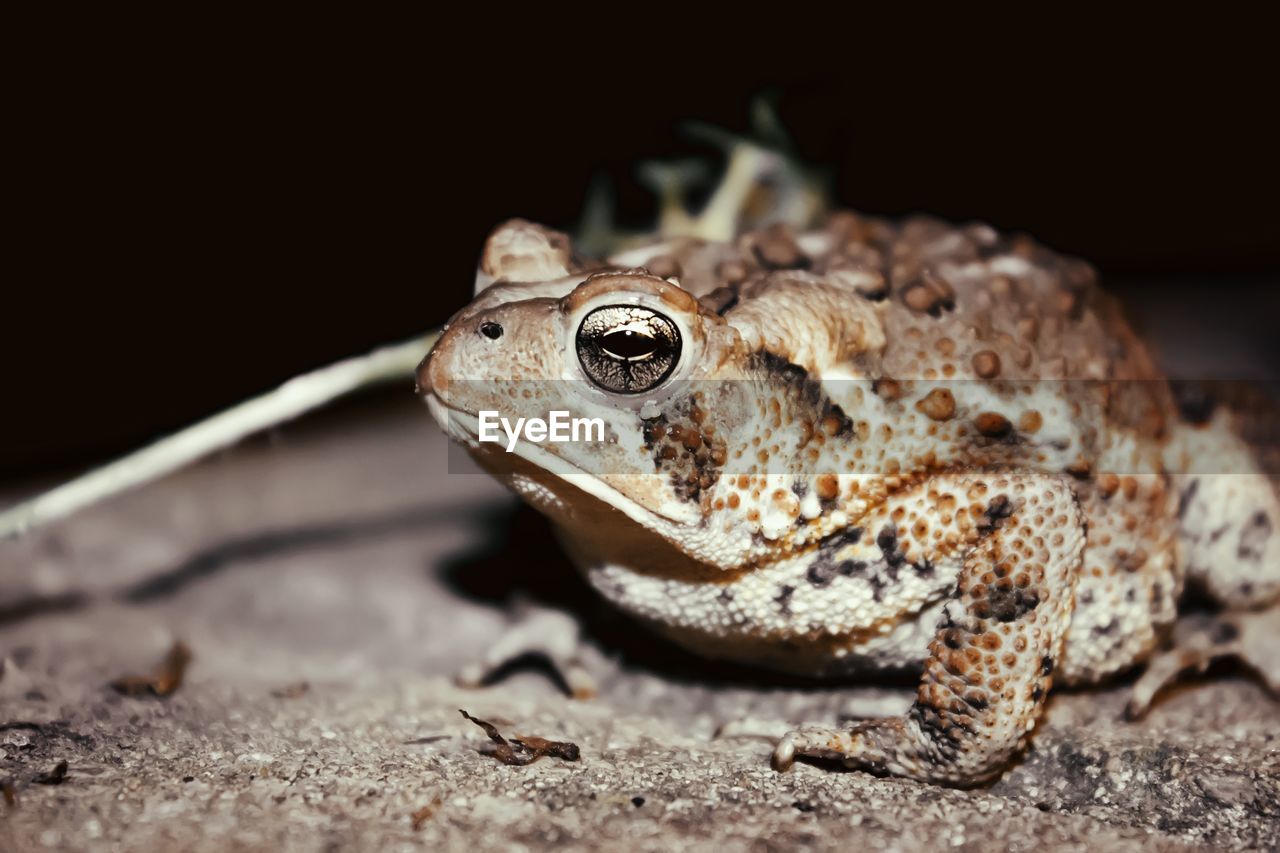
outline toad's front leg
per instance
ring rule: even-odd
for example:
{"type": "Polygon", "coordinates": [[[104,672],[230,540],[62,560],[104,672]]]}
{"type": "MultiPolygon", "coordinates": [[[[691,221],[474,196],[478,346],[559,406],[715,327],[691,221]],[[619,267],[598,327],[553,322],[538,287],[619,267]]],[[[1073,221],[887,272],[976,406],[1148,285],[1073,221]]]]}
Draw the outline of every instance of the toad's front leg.
{"type": "Polygon", "coordinates": [[[972,502],[959,510],[981,516],[981,537],[967,552],[956,590],[946,605],[928,652],[916,700],[904,716],[860,723],[845,729],[802,729],[783,738],[774,753],[774,767],[784,770],[799,756],[841,761],[847,767],[950,784],[973,784],[996,776],[1023,746],[1044,704],[1071,617],[1077,571],[1085,541],[1083,523],[1070,487],[1059,479],[1040,476],[999,476],[955,484],[972,502]]]}

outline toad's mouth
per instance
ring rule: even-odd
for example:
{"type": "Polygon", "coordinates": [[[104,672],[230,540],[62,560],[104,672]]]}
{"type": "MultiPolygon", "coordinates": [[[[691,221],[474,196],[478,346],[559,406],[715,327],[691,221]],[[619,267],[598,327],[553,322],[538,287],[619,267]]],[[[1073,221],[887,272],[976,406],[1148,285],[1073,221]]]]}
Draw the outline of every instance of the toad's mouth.
{"type": "MultiPolygon", "coordinates": [[[[595,475],[532,442],[518,441],[510,454],[494,445],[483,443],[479,440],[479,417],[465,410],[451,405],[432,392],[424,395],[429,410],[436,421],[450,438],[463,444],[474,453],[484,453],[491,464],[485,467],[502,469],[503,457],[514,456],[525,461],[541,472],[621,512],[633,521],[647,528],[657,530],[665,535],[673,535],[682,522],[673,517],[644,507],[595,475]]],[[[519,482],[510,482],[511,486],[523,496],[525,491],[519,482]]]]}

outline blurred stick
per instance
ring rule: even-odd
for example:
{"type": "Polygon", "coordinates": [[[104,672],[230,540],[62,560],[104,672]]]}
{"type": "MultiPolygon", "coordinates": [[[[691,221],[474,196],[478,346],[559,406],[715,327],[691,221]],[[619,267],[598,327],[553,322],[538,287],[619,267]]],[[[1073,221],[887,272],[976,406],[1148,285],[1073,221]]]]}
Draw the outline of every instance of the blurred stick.
{"type": "Polygon", "coordinates": [[[288,380],[278,388],[237,405],[119,459],[0,513],[0,539],[10,538],[73,513],[102,500],[158,478],[255,433],[290,420],[356,390],[392,381],[412,381],[416,367],[441,334],[435,329],[424,336],[380,348],[361,356],[347,359],[288,380]]]}

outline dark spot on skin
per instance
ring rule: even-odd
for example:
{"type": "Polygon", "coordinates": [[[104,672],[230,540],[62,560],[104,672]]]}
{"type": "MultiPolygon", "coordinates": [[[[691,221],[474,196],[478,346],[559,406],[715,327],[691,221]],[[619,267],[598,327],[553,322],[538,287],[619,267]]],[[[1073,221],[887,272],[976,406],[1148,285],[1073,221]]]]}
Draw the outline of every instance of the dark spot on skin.
{"type": "Polygon", "coordinates": [[[1006,495],[996,495],[991,501],[984,512],[984,529],[993,529],[998,527],[1000,523],[1011,516],[1014,511],[1014,507],[1006,495]]]}
{"type": "Polygon", "coordinates": [[[917,700],[910,712],[914,718],[921,732],[930,738],[938,749],[945,757],[954,758],[959,752],[961,745],[961,740],[951,731],[955,727],[944,721],[939,710],[924,704],[917,700]]]}
{"type": "Polygon", "coordinates": [[[643,420],[643,434],[646,446],[650,450],[656,471],[667,471],[674,494],[682,501],[696,503],[718,481],[727,453],[723,439],[719,434],[709,434],[701,428],[706,415],[696,397],[690,397],[678,406],[655,417],[643,420]]]}
{"type": "Polygon", "coordinates": [[[806,578],[813,586],[821,588],[829,584],[836,574],[836,566],[831,562],[821,559],[815,559],[806,572],[806,578]]]}
{"type": "Polygon", "coordinates": [[[630,799],[634,807],[638,808],[644,805],[646,801],[644,797],[637,796],[630,799]]]}
{"type": "Polygon", "coordinates": [[[712,312],[722,316],[729,310],[736,306],[739,301],[739,293],[734,287],[722,286],[701,297],[699,301],[712,312]]]}
{"type": "Polygon", "coordinates": [[[1119,626],[1118,620],[1114,618],[1104,625],[1093,626],[1092,633],[1095,636],[1107,636],[1115,633],[1119,626]]]}
{"type": "Polygon", "coordinates": [[[862,527],[851,527],[840,531],[830,536],[823,540],[822,549],[830,548],[834,550],[845,545],[857,544],[861,539],[863,531],[862,527]]]}
{"type": "Polygon", "coordinates": [[[867,580],[871,584],[872,590],[873,600],[880,603],[883,599],[883,591],[887,584],[885,578],[878,572],[872,572],[867,580]]]}
{"type": "Polygon", "coordinates": [[[864,562],[848,560],[836,561],[836,554],[849,545],[856,544],[861,538],[862,528],[854,527],[833,534],[822,541],[806,573],[806,578],[813,586],[821,588],[829,584],[836,575],[850,576],[856,571],[866,567],[864,562]]]}
{"type": "Polygon", "coordinates": [[[1006,589],[993,587],[988,597],[988,601],[991,616],[1002,623],[1009,623],[1021,618],[1036,608],[1040,604],[1038,594],[1033,591],[1014,588],[1006,589]]]}
{"type": "Polygon", "coordinates": [[[981,712],[985,710],[989,707],[989,701],[984,695],[976,694],[965,694],[962,698],[968,705],[976,711],[981,712]]]}
{"type": "Polygon", "coordinates": [[[1158,583],[1154,583],[1152,589],[1150,607],[1151,614],[1158,614],[1163,608],[1163,603],[1164,593],[1163,586],[1158,583]]]}
{"type": "Polygon", "coordinates": [[[792,807],[803,813],[809,813],[814,811],[816,807],[812,804],[805,801],[798,800],[792,803],[792,807]]]}
{"type": "Polygon", "coordinates": [[[1031,695],[1034,702],[1040,702],[1044,695],[1044,691],[1041,686],[1037,685],[1033,690],[1031,695]]]}
{"type": "Polygon", "coordinates": [[[1043,676],[1051,675],[1054,669],[1055,664],[1051,656],[1046,655],[1042,657],[1040,668],[1040,671],[1043,676]]]}
{"type": "Polygon", "coordinates": [[[1125,600],[1130,603],[1136,602],[1137,597],[1137,590],[1131,586],[1125,593],[1125,600]]]}
{"type": "MultiPolygon", "coordinates": [[[[906,562],[905,555],[898,549],[897,532],[892,526],[885,526],[878,535],[876,542],[883,554],[886,565],[889,569],[895,571],[906,562]]],[[[896,574],[892,574],[894,578],[896,581],[896,574]]]]}
{"type": "Polygon", "coordinates": [[[919,562],[912,563],[912,567],[918,575],[925,578],[932,577],[935,573],[935,567],[930,560],[925,559],[919,562]]]}
{"type": "Polygon", "coordinates": [[[958,650],[962,648],[964,637],[963,633],[958,630],[953,628],[943,632],[942,637],[944,645],[953,650],[958,650]]]}
{"type": "Polygon", "coordinates": [[[775,378],[800,401],[813,411],[813,421],[820,424],[832,418],[836,424],[835,435],[842,436],[853,433],[853,423],[838,405],[834,404],[824,393],[821,382],[811,378],[805,368],[770,352],[761,350],[752,355],[751,364],[755,369],[760,370],[775,378]]]}
{"type": "Polygon", "coordinates": [[[1092,590],[1088,590],[1081,593],[1078,597],[1078,603],[1085,605],[1091,604],[1094,602],[1095,598],[1094,594],[1092,590]]]}
{"type": "Polygon", "coordinates": [[[788,585],[784,585],[779,590],[779,594],[774,600],[779,605],[781,612],[785,615],[790,615],[790,600],[795,591],[795,587],[788,585]]]}
{"type": "Polygon", "coordinates": [[[1211,418],[1217,403],[1203,383],[1171,381],[1171,386],[1179,412],[1187,422],[1196,425],[1206,424],[1211,418]]]}
{"type": "Polygon", "coordinates": [[[823,398],[821,383],[810,378],[807,369],[771,352],[762,350],[754,353],[750,361],[751,366],[768,374],[798,393],[800,399],[812,405],[817,405],[823,398]]]}
{"type": "Polygon", "coordinates": [[[864,572],[868,565],[865,561],[859,560],[845,560],[840,563],[837,568],[839,573],[844,576],[852,576],[864,572]]]}
{"type": "Polygon", "coordinates": [[[1228,531],[1228,525],[1224,525],[1210,532],[1209,539],[1209,543],[1215,543],[1221,539],[1228,531]]]}
{"type": "Polygon", "coordinates": [[[1216,625],[1212,635],[1212,642],[1219,644],[1224,644],[1229,643],[1235,640],[1239,637],[1239,630],[1235,625],[1225,622],[1221,622],[1216,625]]]}
{"type": "Polygon", "coordinates": [[[808,484],[801,480],[795,480],[791,485],[791,490],[798,499],[803,499],[809,490],[808,484]]]}
{"type": "Polygon", "coordinates": [[[1198,491],[1200,480],[1196,479],[1180,494],[1177,515],[1180,520],[1184,518],[1188,510],[1191,503],[1198,491]]]}
{"type": "Polygon", "coordinates": [[[1243,560],[1257,561],[1262,558],[1266,544],[1272,533],[1272,522],[1265,512],[1257,511],[1242,530],[1237,550],[1237,556],[1243,560]]]}
{"type": "Polygon", "coordinates": [[[733,590],[728,587],[724,587],[717,596],[722,603],[728,603],[733,601],[735,597],[733,590]]]}

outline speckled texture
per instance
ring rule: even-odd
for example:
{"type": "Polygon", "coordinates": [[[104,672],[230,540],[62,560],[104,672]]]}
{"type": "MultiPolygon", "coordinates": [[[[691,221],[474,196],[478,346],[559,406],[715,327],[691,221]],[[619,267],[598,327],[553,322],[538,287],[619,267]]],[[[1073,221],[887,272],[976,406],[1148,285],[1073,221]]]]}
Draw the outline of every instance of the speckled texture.
{"type": "MultiPolygon", "coordinates": [[[[1022,237],[916,215],[895,222],[844,211],[802,230],[778,224],[712,241],[664,237],[598,262],[572,255],[567,236],[521,222],[501,224],[487,242],[475,300],[455,315],[418,371],[420,389],[439,422],[491,472],[553,520],[579,567],[604,597],[685,647],[719,659],[807,675],[923,668],[916,701],[904,716],[848,728],[812,727],[782,740],[774,757],[780,770],[800,755],[922,780],[971,785],[1000,773],[1029,738],[1054,683],[1095,684],[1149,660],[1171,632],[1188,578],[1235,612],[1280,605],[1280,499],[1244,426],[1264,416],[1205,393],[1189,414],[1091,266],[1022,237]],[[595,439],[544,443],[545,434],[500,446],[479,428],[487,414],[536,422],[555,411],[600,422],[595,439]]],[[[1243,656],[1266,673],[1277,652],[1261,633],[1226,625],[1195,657],[1243,656]]]]}
{"type": "Polygon", "coordinates": [[[310,850],[329,849],[758,849],[882,847],[897,849],[1191,849],[1205,846],[1275,848],[1280,842],[1280,712],[1252,682],[1230,673],[1168,694],[1142,723],[1121,723],[1126,686],[1055,693],[1033,746],[1017,766],[993,785],[965,791],[798,764],[788,775],[769,770],[767,743],[710,739],[718,724],[737,717],[830,724],[843,714],[898,714],[914,694],[910,687],[836,688],[764,681],[759,673],[712,671],[627,622],[595,612],[535,515],[511,511],[510,498],[485,476],[464,474],[418,406],[407,399],[388,408],[359,407],[295,426],[0,551],[0,777],[15,781],[17,807],[0,806],[0,850],[64,849],[310,850]],[[516,591],[586,612],[592,646],[586,662],[602,692],[591,702],[567,701],[535,671],[475,693],[450,686],[448,675],[476,656],[504,625],[503,600],[516,591]],[[582,761],[507,767],[477,753],[485,736],[457,714],[459,706],[520,733],[575,740],[582,748],[582,761]],[[118,697],[105,686],[112,677],[153,667],[178,636],[196,655],[183,688],[167,700],[118,697]],[[61,786],[30,784],[63,759],[70,767],[61,786]],[[410,815],[438,801],[416,831],[410,815]],[[311,689],[290,699],[287,688],[303,680],[311,689]]]}

